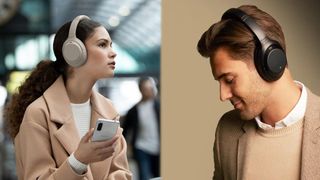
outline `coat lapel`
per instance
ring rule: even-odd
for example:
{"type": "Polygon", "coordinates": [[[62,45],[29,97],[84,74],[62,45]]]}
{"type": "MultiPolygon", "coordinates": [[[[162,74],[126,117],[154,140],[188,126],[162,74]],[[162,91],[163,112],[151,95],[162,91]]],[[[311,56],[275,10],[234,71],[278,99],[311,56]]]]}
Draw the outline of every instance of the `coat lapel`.
{"type": "MultiPolygon", "coordinates": [[[[48,89],[44,94],[44,98],[48,106],[50,113],[50,120],[57,124],[57,130],[53,134],[69,154],[75,151],[80,141],[80,137],[74,121],[69,99],[66,92],[65,87],[62,76],[60,76],[48,89]]],[[[91,100],[91,107],[92,111],[91,115],[90,128],[94,128],[97,118],[115,119],[119,119],[119,115],[112,105],[110,101],[96,91],[92,91],[91,100]]]]}
{"type": "MultiPolygon", "coordinates": [[[[72,153],[77,149],[80,139],[71,108],[70,101],[67,95],[64,83],[62,77],[59,77],[46,91],[43,95],[48,107],[49,111],[49,117],[51,122],[55,123],[57,128],[53,130],[52,129],[54,136],[66,151],[69,156],[72,153]]],[[[113,119],[119,120],[120,116],[119,115],[112,105],[111,101],[107,100],[104,96],[95,91],[93,91],[90,99],[91,103],[91,113],[90,128],[94,128],[98,118],[113,119]]],[[[89,168],[94,175],[94,179],[103,179],[105,174],[109,170],[105,168],[107,161],[103,161],[96,163],[92,163],[89,168]]]]}
{"type": "MultiPolygon", "coordinates": [[[[94,128],[97,120],[99,118],[111,119],[115,119],[119,120],[119,116],[120,117],[114,108],[109,100],[108,100],[103,96],[95,91],[92,92],[91,101],[91,106],[92,112],[91,117],[90,128],[94,128]]],[[[109,169],[105,169],[107,161],[105,161],[107,160],[99,162],[93,163],[90,165],[92,173],[93,174],[95,174],[94,179],[104,179],[104,175],[109,173],[105,173],[110,170],[109,169]]]]}
{"type": "Polygon", "coordinates": [[[119,120],[120,116],[114,108],[111,103],[112,102],[108,100],[103,96],[97,92],[95,91],[92,92],[91,101],[91,107],[92,111],[91,115],[90,128],[94,128],[96,123],[97,119],[102,118],[106,119],[119,120]]]}
{"type": "MultiPolygon", "coordinates": [[[[103,118],[108,119],[119,120],[120,116],[119,115],[112,105],[111,101],[108,100],[103,96],[97,92],[95,91],[92,92],[91,100],[92,106],[92,110],[91,123],[93,122],[95,123],[98,118],[103,118]]],[[[92,125],[94,125],[93,123],[92,125]]]]}
{"type": "Polygon", "coordinates": [[[65,87],[62,76],[60,76],[47,90],[43,95],[48,107],[50,114],[50,120],[57,125],[57,129],[53,133],[56,138],[69,155],[76,150],[77,147],[80,140],[79,134],[74,121],[69,99],[66,92],[65,87]]]}
{"type": "Polygon", "coordinates": [[[310,91],[308,89],[308,93],[307,106],[306,111],[304,119],[304,127],[303,136],[302,149],[301,170],[301,179],[305,180],[314,179],[320,179],[320,142],[320,98],[315,95],[310,91]]]}
{"type": "Polygon", "coordinates": [[[65,123],[64,123],[54,134],[57,139],[62,145],[68,153],[69,155],[73,153],[77,148],[80,141],[80,138],[74,121],[69,121],[65,123]]]}
{"type": "MultiPolygon", "coordinates": [[[[63,80],[61,76],[45,91],[43,95],[49,110],[49,123],[55,123],[57,126],[50,126],[56,128],[50,130],[54,136],[64,149],[68,155],[74,152],[77,148],[80,141],[80,137],[74,120],[69,98],[67,94],[63,80]]],[[[119,120],[120,116],[114,108],[110,100],[107,99],[103,96],[97,92],[93,90],[90,98],[91,106],[91,113],[90,128],[94,128],[98,118],[113,119],[119,120]]],[[[94,175],[94,179],[103,179],[106,172],[110,170],[105,168],[109,166],[106,165],[107,161],[102,161],[97,163],[92,163],[89,168],[89,173],[94,175]]]]}
{"type": "Polygon", "coordinates": [[[246,158],[247,148],[249,137],[253,134],[251,133],[255,133],[256,127],[255,120],[251,120],[246,122],[245,122],[242,128],[244,132],[244,134],[239,138],[238,142],[237,167],[237,180],[242,180],[244,175],[244,171],[246,170],[246,158]]]}

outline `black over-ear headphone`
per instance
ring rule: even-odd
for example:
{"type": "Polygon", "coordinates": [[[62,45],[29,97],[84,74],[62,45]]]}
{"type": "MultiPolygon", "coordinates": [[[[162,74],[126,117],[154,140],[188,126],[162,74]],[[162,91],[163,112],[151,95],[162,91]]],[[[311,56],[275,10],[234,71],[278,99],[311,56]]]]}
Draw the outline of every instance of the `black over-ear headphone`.
{"type": "Polygon", "coordinates": [[[241,22],[253,33],[255,41],[254,60],[255,66],[260,76],[265,80],[269,82],[275,81],[279,79],[282,75],[286,66],[287,62],[286,56],[284,51],[278,42],[270,40],[259,26],[254,20],[254,19],[241,10],[235,8],[231,8],[224,13],[221,20],[231,19],[236,20],[241,22]]]}
{"type": "Polygon", "coordinates": [[[78,67],[82,65],[86,62],[87,58],[87,52],[85,46],[81,40],[76,37],[76,31],[78,23],[83,19],[91,19],[87,16],[83,15],[79,15],[73,20],[70,26],[68,37],[64,43],[62,49],[63,56],[65,60],[70,66],[74,67],[78,67]]]}

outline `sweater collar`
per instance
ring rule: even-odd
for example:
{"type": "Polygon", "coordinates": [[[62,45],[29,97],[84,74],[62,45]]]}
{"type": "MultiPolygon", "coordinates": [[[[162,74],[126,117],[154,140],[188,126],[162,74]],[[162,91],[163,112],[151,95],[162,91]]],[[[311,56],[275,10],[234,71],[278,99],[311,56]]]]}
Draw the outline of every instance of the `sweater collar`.
{"type": "Polygon", "coordinates": [[[279,129],[290,126],[294,124],[303,118],[305,114],[307,105],[307,92],[306,88],[303,83],[299,82],[300,81],[295,81],[298,87],[299,86],[301,90],[301,94],[299,99],[297,103],[294,107],[288,114],[286,117],[279,121],[275,123],[275,127],[272,127],[272,126],[261,121],[261,117],[259,116],[255,117],[258,127],[264,130],[273,129],[279,129]]]}

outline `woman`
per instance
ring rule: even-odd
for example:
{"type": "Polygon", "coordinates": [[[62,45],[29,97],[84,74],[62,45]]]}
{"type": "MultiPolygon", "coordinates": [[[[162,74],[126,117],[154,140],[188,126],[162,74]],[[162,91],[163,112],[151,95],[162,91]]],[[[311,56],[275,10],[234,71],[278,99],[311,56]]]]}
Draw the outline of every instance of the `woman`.
{"type": "Polygon", "coordinates": [[[99,142],[92,142],[93,128],[98,118],[115,119],[119,116],[110,101],[92,89],[98,79],[110,77],[114,75],[116,53],[112,50],[112,41],[106,29],[100,24],[91,20],[86,16],[78,16],[71,22],[67,23],[60,28],[56,34],[53,45],[56,61],[41,61],[26,80],[20,87],[18,93],[13,96],[11,101],[7,108],[6,115],[7,124],[9,133],[14,140],[16,159],[17,173],[20,180],[39,179],[60,179],[77,180],[88,179],[92,180],[109,179],[131,179],[126,153],[126,143],[122,135],[121,127],[112,139],[99,142]]]}

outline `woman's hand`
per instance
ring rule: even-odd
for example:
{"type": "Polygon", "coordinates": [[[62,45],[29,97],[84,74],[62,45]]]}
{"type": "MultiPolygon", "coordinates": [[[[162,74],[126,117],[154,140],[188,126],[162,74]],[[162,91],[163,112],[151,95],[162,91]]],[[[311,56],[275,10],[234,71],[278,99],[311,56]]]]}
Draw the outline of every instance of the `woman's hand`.
{"type": "Polygon", "coordinates": [[[91,138],[93,134],[94,130],[94,128],[92,128],[83,136],[76,151],[74,153],[75,158],[79,161],[85,164],[89,164],[95,162],[101,161],[106,159],[112,156],[115,151],[115,147],[119,138],[119,135],[115,135],[112,139],[104,141],[91,142],[91,138]]]}

